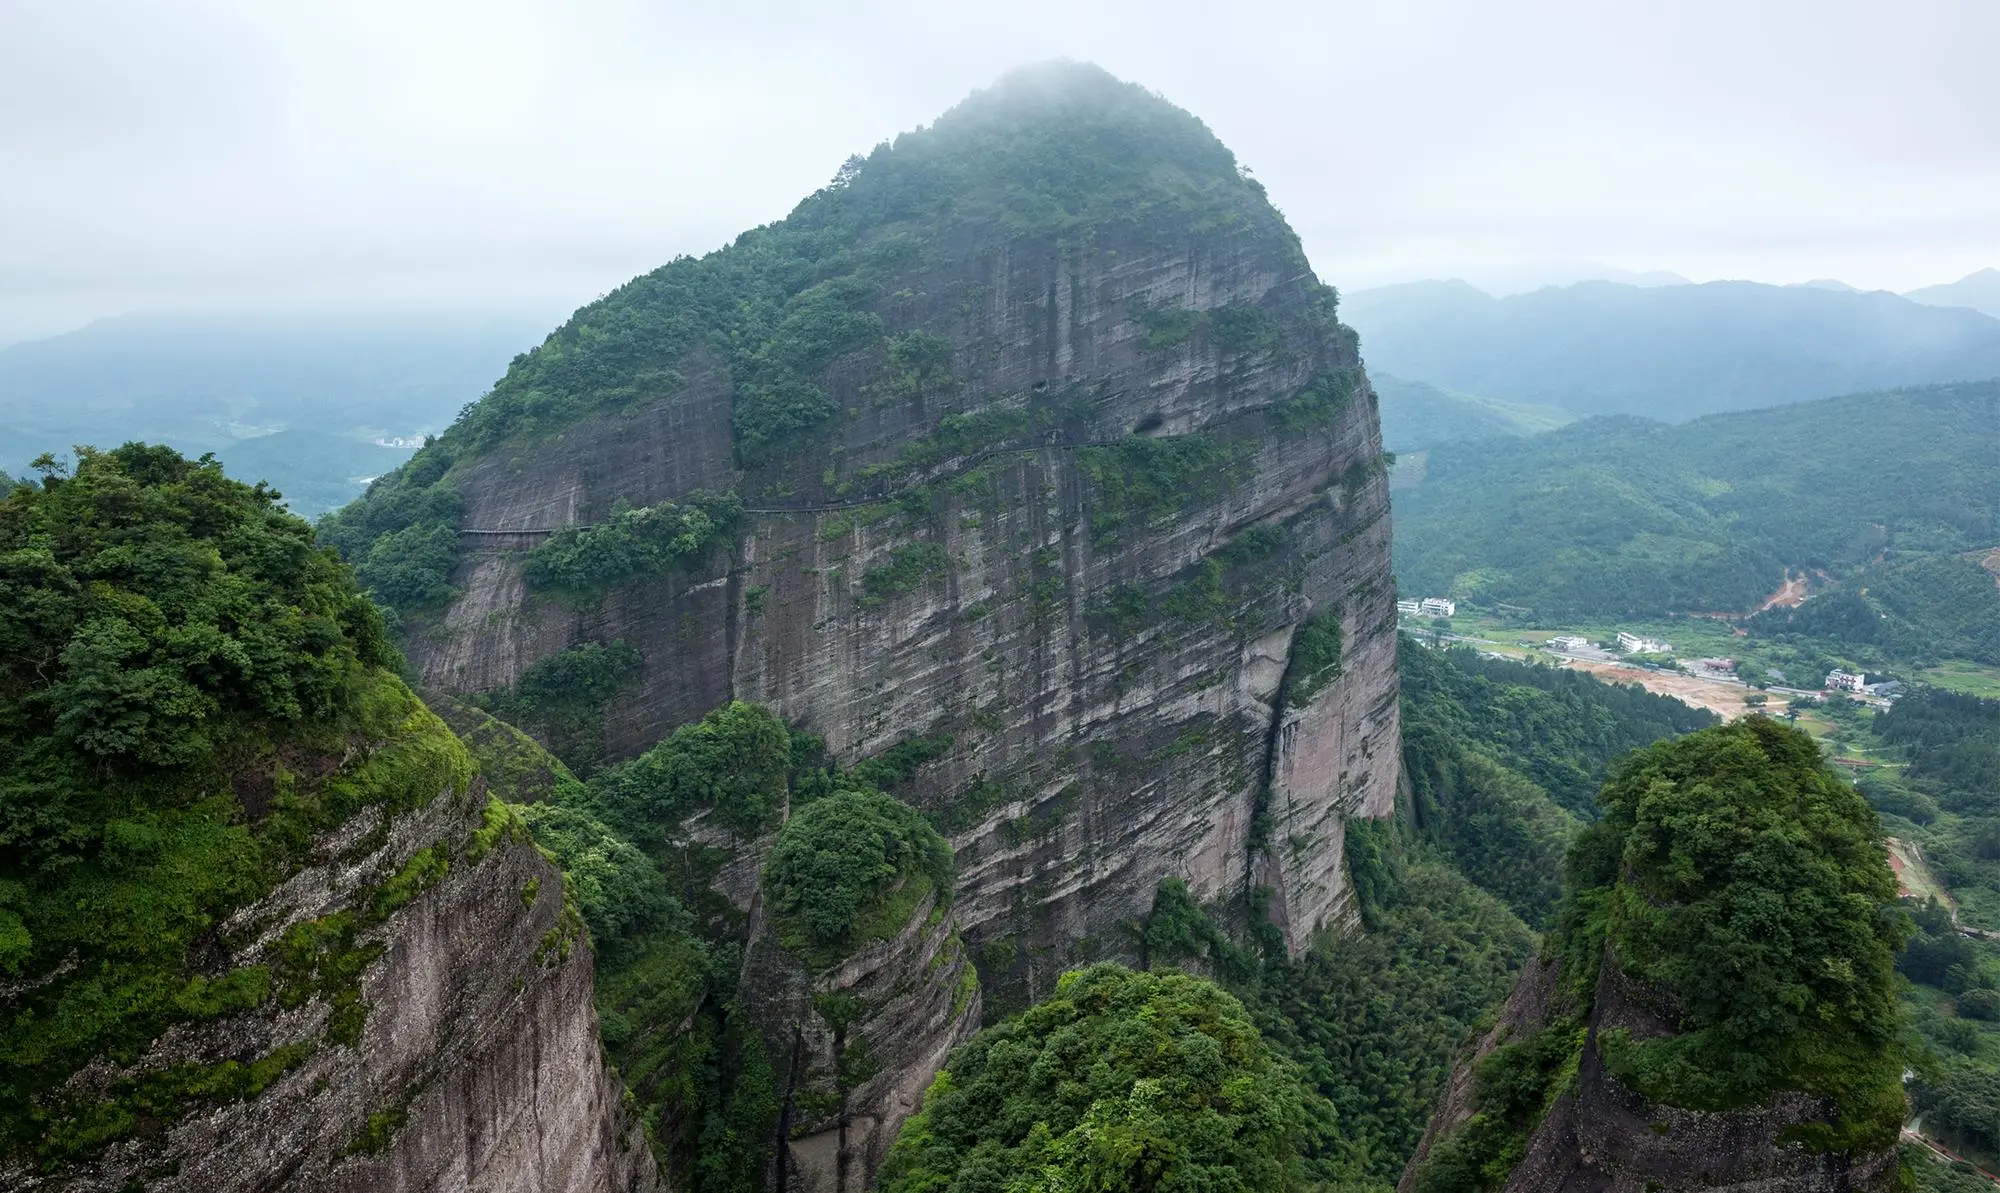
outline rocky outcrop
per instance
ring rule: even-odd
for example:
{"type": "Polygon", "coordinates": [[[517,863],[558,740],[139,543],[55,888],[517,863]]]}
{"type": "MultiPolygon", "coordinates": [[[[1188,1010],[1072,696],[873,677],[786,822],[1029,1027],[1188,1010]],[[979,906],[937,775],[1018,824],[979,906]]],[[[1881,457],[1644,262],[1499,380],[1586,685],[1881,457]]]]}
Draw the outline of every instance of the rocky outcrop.
{"type": "Polygon", "coordinates": [[[742,989],[755,992],[754,1013],[775,1068],[783,1107],[772,1187],[852,1193],[868,1188],[898,1129],[920,1106],[922,1095],[950,1050],[977,1030],[981,1009],[978,981],[946,908],[932,895],[917,903],[902,931],[821,969],[782,942],[772,921],[759,919],[746,960],[742,989]]]}
{"type": "MultiPolygon", "coordinates": [[[[1024,1006],[1076,963],[1137,955],[1133,932],[1170,876],[1239,927],[1264,916],[1294,952],[1353,919],[1342,849],[1347,820],[1392,813],[1398,774],[1398,706],[1388,498],[1376,409],[1357,346],[1282,218],[1198,122],[1089,68],[1061,68],[968,107],[859,166],[788,219],[701,263],[680,262],[587,310],[497,388],[487,425],[540,429],[464,432],[432,453],[462,539],[453,604],[409,619],[408,654],[428,687],[462,693],[507,690],[545,660],[590,643],[618,644],[644,659],[629,688],[600,707],[604,758],[629,758],[730,699],[766,704],[850,765],[915,738],[947,743],[896,788],[950,835],[958,868],[950,921],[890,950],[883,981],[917,999],[879,1080],[897,1092],[876,1110],[854,1089],[838,1119],[795,1119],[793,1155],[879,1155],[854,1124],[890,1139],[974,1005],[990,1017],[1024,1006]],[[582,599],[531,585],[523,551],[548,533],[702,493],[736,493],[745,508],[728,545],[582,599]],[[815,362],[805,388],[826,398],[827,420],[781,452],[744,450],[744,412],[768,410],[770,372],[836,332],[754,353],[712,313],[757,270],[755,251],[785,252],[812,236],[797,275],[773,301],[837,328],[877,328],[815,362]],[[1030,172],[1076,156],[1137,206],[1106,214],[1100,193],[978,175],[995,152],[1019,153],[1030,172]],[[706,332],[650,357],[632,327],[683,328],[708,319],[706,332]],[[960,956],[977,966],[980,1000],[958,998],[960,956]],[[977,141],[990,121],[1017,130],[991,145],[977,141]],[[534,412],[564,408],[559,430],[534,412]]],[[[785,968],[751,938],[740,988],[765,1027],[775,1068],[795,1041],[806,1073],[835,1053],[806,996],[849,980],[785,968]]],[[[855,1187],[839,1164],[800,1159],[795,1188],[855,1187]]],[[[760,857],[747,845],[724,867],[738,909],[760,857]]]]}
{"type": "MultiPolygon", "coordinates": [[[[1601,1032],[1620,1027],[1643,1039],[1673,1032],[1633,991],[1614,965],[1606,965],[1597,989],[1575,1080],[1553,1100],[1503,1187],[1507,1193],[1881,1193],[1894,1188],[1898,1159],[1894,1146],[1859,1155],[1815,1149],[1792,1138],[1799,1127],[1831,1122],[1832,1108],[1825,1099],[1798,1092],[1781,1093],[1767,1105],[1724,1112],[1705,1112],[1664,1105],[1639,1095],[1608,1072],[1598,1044],[1601,1032]]],[[[1530,963],[1496,1021],[1453,1072],[1443,1099],[1398,1187],[1399,1193],[1421,1193],[1423,1165],[1439,1142],[1466,1125],[1476,1112],[1472,1068],[1503,1042],[1522,1039],[1548,1025],[1561,1010],[1558,967],[1545,958],[1530,963]]]]}
{"type": "Polygon", "coordinates": [[[1344,916],[1340,844],[1342,817],[1387,815],[1394,801],[1397,723],[1388,508],[1372,392],[1358,379],[1349,400],[1323,424],[1290,434],[1272,428],[1270,408],[1338,369],[1359,373],[1352,339],[1311,326],[1306,314],[1318,290],[1272,212],[1268,225],[1160,250],[1139,240],[1075,246],[1054,240],[974,247],[894,288],[923,295],[894,311],[901,321],[952,341],[958,374],[948,393],[881,404],[856,380],[830,379],[835,399],[857,411],[822,453],[748,476],[727,471],[729,389],[715,372],[696,375],[669,403],[587,421],[534,453],[466,468],[464,526],[486,528],[594,521],[620,499],[641,506],[706,489],[744,487],[751,510],[736,554],[690,573],[636,584],[582,610],[527,592],[518,552],[474,553],[461,571],[459,602],[411,651],[427,683],[466,691],[504,687],[537,660],[580,642],[622,640],[647,658],[637,690],[606,709],[609,752],[626,757],[730,697],[766,703],[824,736],[837,755],[858,759],[920,734],[952,733],[955,747],[921,776],[914,798],[947,814],[962,864],[960,915],[976,950],[1011,941],[1019,990],[1040,990],[1071,961],[1117,948],[1115,927],[1144,913],[1158,878],[1179,874],[1205,899],[1235,899],[1260,882],[1295,948],[1344,916]],[[1116,536],[1102,533],[1104,444],[1196,433],[1231,445],[1232,483],[1181,495],[1116,536]],[[991,410],[1061,410],[1053,429],[940,461],[872,500],[836,496],[841,481],[934,436],[944,415],[991,410]],[[1229,580],[1223,608],[1110,625],[1101,612],[1128,590],[1167,602],[1236,537],[1256,527],[1284,527],[1284,547],[1229,580]],[[1251,308],[1282,330],[1287,352],[1232,356],[1201,329],[1173,347],[1152,346],[1138,313],[1163,306],[1198,312],[1251,308]],[[1277,708],[1292,631],[1311,614],[1336,610],[1343,633],[1341,673],[1307,708],[1277,708]],[[929,544],[943,563],[907,590],[871,598],[867,579],[913,543],[929,544]],[[1270,816],[1270,857],[1253,861],[1252,825],[1270,816]]]}
{"type": "Polygon", "coordinates": [[[301,929],[349,922],[389,889],[425,885],[412,901],[334,948],[359,961],[358,1004],[320,989],[308,1000],[278,997],[253,1012],[173,1027],[131,1066],[100,1065],[72,1081],[75,1089],[107,1088],[123,1077],[183,1065],[277,1057],[291,1062],[255,1097],[191,1110],[165,1127],[146,1127],[85,1163],[51,1173],[0,1172],[0,1185],[17,1190],[249,1193],[276,1190],[383,1193],[429,1191],[624,1193],[662,1188],[643,1130],[621,1107],[621,1089],[599,1052],[590,953],[557,873],[507,818],[488,814],[483,785],[476,783],[389,820],[378,805],[315,843],[312,860],[267,897],[235,913],[222,936],[242,942],[214,960],[217,970],[262,963],[285,975],[280,955],[301,929]],[[344,1033],[330,1022],[357,1005],[366,1016],[344,1033]]]}

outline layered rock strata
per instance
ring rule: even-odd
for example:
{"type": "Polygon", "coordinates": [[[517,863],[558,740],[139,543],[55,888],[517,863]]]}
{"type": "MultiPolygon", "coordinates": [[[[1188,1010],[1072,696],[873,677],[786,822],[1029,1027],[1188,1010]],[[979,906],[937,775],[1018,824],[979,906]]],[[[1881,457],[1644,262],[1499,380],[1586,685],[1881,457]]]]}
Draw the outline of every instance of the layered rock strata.
{"type": "Polygon", "coordinates": [[[561,877],[522,834],[486,816],[483,786],[477,783],[389,821],[374,807],[315,843],[313,861],[266,897],[234,914],[223,935],[244,940],[217,968],[267,964],[282,973],[282,943],[302,925],[331,924],[362,909],[394,876],[434,872],[424,859],[448,859],[448,868],[409,903],[341,947],[372,958],[359,975],[359,1033],[344,1043],[326,1042],[336,1002],[316,997],[288,1008],[283,997],[254,1012],[172,1028],[131,1067],[87,1070],[72,1083],[82,1087],[174,1066],[306,1053],[255,1097],[192,1111],[160,1131],[142,1131],[89,1161],[51,1173],[0,1172],[0,1185],[16,1190],[188,1193],[412,1193],[457,1190],[484,1193],[643,1193],[663,1188],[641,1127],[621,1107],[621,1090],[599,1051],[590,953],[574,913],[566,909],[561,877]]]}
{"type": "Polygon", "coordinates": [[[1236,900],[1260,884],[1294,949],[1346,914],[1339,835],[1346,815],[1386,816],[1394,804],[1397,722],[1388,508],[1374,405],[1350,337],[1313,324],[1306,314],[1321,292],[1273,224],[1159,251],[1141,243],[1020,242],[962,256],[909,278],[900,319],[953,342],[955,384],[886,405],[837,373],[828,388],[853,413],[822,452],[747,476],[729,470],[729,388],[718,373],[696,373],[675,399],[633,413],[591,418],[534,456],[482,461],[463,472],[464,526],[501,529],[591,523],[621,500],[638,505],[740,487],[752,509],[736,551],[683,574],[640,582],[581,609],[528,591],[519,551],[473,552],[461,570],[459,601],[411,650],[427,684],[472,691],[504,687],[534,662],[586,641],[624,641],[646,657],[637,688],[605,710],[609,753],[626,757],[727,698],[759,701],[821,734],[839,757],[868,757],[912,736],[951,734],[953,749],[921,774],[911,797],[943,814],[962,862],[959,915],[984,968],[1030,994],[1075,960],[1118,952],[1117,926],[1143,915],[1159,878],[1178,874],[1204,899],[1236,900]],[[1187,478],[1167,509],[1148,509],[1105,533],[1122,444],[1190,435],[1217,443],[1229,474],[1187,478]],[[934,436],[944,415],[995,410],[1043,415],[1048,429],[944,460],[876,488],[878,499],[835,495],[848,478],[934,436]],[[1282,331],[1283,352],[1232,355],[1202,328],[1177,345],[1156,347],[1138,313],[1165,307],[1201,313],[1250,308],[1282,331]],[[1294,629],[1317,613],[1339,617],[1341,673],[1305,707],[1279,707],[1294,629]],[[1340,371],[1352,379],[1349,397],[1317,425],[1275,427],[1273,407],[1340,371]],[[935,563],[912,586],[885,594],[870,584],[915,544],[935,563]],[[1229,545],[1262,526],[1283,541],[1269,556],[1237,564],[1229,545]],[[1142,621],[1123,626],[1105,612],[1136,592],[1152,603],[1142,621]]]}

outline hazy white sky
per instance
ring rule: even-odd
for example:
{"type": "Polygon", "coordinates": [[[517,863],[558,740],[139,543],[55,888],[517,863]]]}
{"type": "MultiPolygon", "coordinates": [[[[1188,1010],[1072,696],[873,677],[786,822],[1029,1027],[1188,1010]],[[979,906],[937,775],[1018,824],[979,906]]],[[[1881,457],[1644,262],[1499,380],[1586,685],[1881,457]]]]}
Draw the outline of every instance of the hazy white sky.
{"type": "Polygon", "coordinates": [[[1280,2],[1024,0],[973,6],[930,0],[699,4],[640,0],[0,0],[0,343],[135,307],[205,303],[448,298],[528,299],[566,309],[678,254],[712,249],[744,227],[780,217],[852,153],[927,120],[1015,64],[1059,56],[1093,60],[1201,115],[1269,187],[1325,279],[1349,289],[1427,276],[1464,276],[1492,287],[1558,279],[1596,265],[1776,281],[1832,276],[1866,287],[1910,289],[2000,262],[2000,3],[1995,0],[1651,0],[1280,2]]]}

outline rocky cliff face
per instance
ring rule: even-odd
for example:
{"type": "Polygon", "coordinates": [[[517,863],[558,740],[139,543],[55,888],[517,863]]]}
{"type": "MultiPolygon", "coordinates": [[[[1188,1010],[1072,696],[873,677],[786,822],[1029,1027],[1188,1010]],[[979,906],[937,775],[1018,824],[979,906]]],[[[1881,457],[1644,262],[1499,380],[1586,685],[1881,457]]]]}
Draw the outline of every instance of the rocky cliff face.
{"type": "Polygon", "coordinates": [[[976,1031],[980,1015],[979,983],[944,907],[930,897],[916,907],[905,927],[890,940],[867,947],[823,973],[781,944],[768,921],[756,924],[745,966],[743,989],[755,992],[755,1011],[786,1107],[779,1125],[785,1146],[775,1155],[772,1187],[854,1193],[867,1188],[902,1123],[919,1109],[923,1092],[951,1049],[976,1031]]]}
{"type": "MultiPolygon", "coordinates": [[[[1672,1028],[1633,993],[1615,966],[1607,965],[1598,985],[1575,1081],[1556,1097],[1527,1139],[1525,1151],[1502,1188],[1509,1193],[1878,1193],[1895,1188],[1898,1157],[1894,1147],[1858,1156],[1814,1149],[1793,1138],[1799,1128],[1832,1121],[1827,1101],[1801,1093],[1782,1093],[1768,1105],[1726,1112],[1705,1112],[1658,1104],[1632,1091],[1606,1070],[1598,1039],[1603,1032],[1623,1027],[1639,1039],[1671,1034],[1672,1028]]],[[[1425,1162],[1443,1140],[1465,1127],[1477,1112],[1473,1067],[1505,1042],[1526,1039],[1551,1024],[1561,1012],[1558,966],[1547,959],[1531,962],[1495,1023],[1453,1073],[1442,1101],[1398,1187],[1399,1193],[1423,1193],[1425,1162]]]]}
{"type": "Polygon", "coordinates": [[[842,1031],[807,1006],[849,986],[867,986],[880,1074],[830,1117],[789,1106],[791,1188],[857,1188],[838,1152],[865,1178],[948,1047],[977,1018],[1021,1007],[1077,962],[1128,956],[1161,880],[1174,876],[1240,926],[1268,920],[1294,951],[1353,917],[1341,846],[1347,819],[1390,815],[1398,778],[1398,709],[1388,500],[1376,409],[1355,342],[1280,216],[1198,121],[1090,67],[1014,80],[849,168],[788,220],[699,262],[679,262],[586,310],[510,374],[477,417],[348,517],[350,553],[366,557],[392,528],[460,536],[450,603],[411,615],[406,646],[426,685],[455,693],[506,692],[587,644],[618,645],[640,659],[627,689],[597,706],[604,758],[628,758],[730,699],[766,704],[850,764],[920,738],[925,760],[897,789],[951,836],[959,876],[949,912],[836,975],[804,973],[754,936],[755,846],[719,870],[750,925],[743,990],[795,1076],[838,1068],[842,1031]],[[703,493],[736,493],[745,508],[724,544],[580,596],[535,583],[532,554],[555,533],[703,493]],[[799,252],[781,289],[754,290],[761,260],[799,252]],[[778,316],[744,323],[768,299],[778,316]]]}
{"type": "Polygon", "coordinates": [[[644,1133],[620,1106],[621,1087],[601,1059],[592,994],[591,956],[573,912],[567,912],[561,877],[476,782],[440,793],[420,809],[390,819],[377,805],[314,843],[312,861],[264,899],[241,909],[221,928],[219,951],[206,961],[215,973],[264,964],[278,973],[278,995],[252,1012],[176,1026],[127,1066],[106,1061],[77,1075],[70,1087],[84,1097],[175,1067],[234,1061],[272,1066],[268,1084],[246,1100],[221,1102],[148,1124],[87,1162],[51,1171],[0,1172],[8,1189],[230,1193],[268,1190],[624,1193],[662,1188],[644,1133]],[[374,913],[407,898],[385,917],[374,913]]]}
{"type": "Polygon", "coordinates": [[[1136,236],[1078,247],[1054,238],[968,244],[894,286],[894,323],[949,340],[955,363],[951,386],[884,404],[862,376],[829,378],[829,392],[852,413],[825,448],[747,475],[731,470],[728,378],[697,372],[674,398],[635,412],[594,416],[552,441],[463,468],[464,528],[506,530],[591,523],[611,510],[740,486],[751,506],[737,550],[687,574],[639,582],[584,610],[528,592],[519,551],[473,551],[458,577],[462,593],[436,629],[411,645],[426,684],[470,692],[507,686],[532,664],[585,641],[625,641],[646,657],[638,687],[605,710],[608,752],[626,757],[728,698],[759,701],[824,735],[837,756],[859,759],[913,736],[951,733],[954,748],[922,774],[916,798],[951,821],[962,866],[960,916],[976,946],[1013,940],[1030,990],[1091,949],[1114,950],[1115,926],[1144,912],[1157,879],[1177,873],[1205,898],[1234,898],[1261,882],[1294,948],[1344,915],[1339,830],[1344,815],[1385,816],[1393,803],[1397,725],[1388,509],[1374,405],[1351,340],[1309,322],[1319,290],[1272,212],[1264,226],[1162,247],[1136,236]],[[1049,428],[958,453],[876,488],[880,500],[837,496],[841,481],[936,438],[942,418],[994,410],[1048,416],[1049,428]],[[1154,460],[1121,449],[1196,435],[1223,446],[1199,472],[1166,478],[1167,496],[1107,534],[1107,490],[1154,460]],[[1254,312],[1282,334],[1284,352],[1232,353],[1204,326],[1166,347],[1140,317],[1156,309],[1254,312]],[[1339,619],[1339,676],[1301,707],[1279,700],[1295,630],[1315,613],[1339,619]],[[1341,369],[1355,380],[1347,400],[1316,426],[1275,426],[1271,408],[1341,369]],[[933,561],[900,592],[869,583],[916,545],[933,561]],[[1269,528],[1270,555],[1237,563],[1230,544],[1269,528]],[[1124,625],[1106,612],[1137,594],[1152,604],[1124,625]],[[1269,815],[1271,849],[1253,859],[1253,823],[1269,815]]]}

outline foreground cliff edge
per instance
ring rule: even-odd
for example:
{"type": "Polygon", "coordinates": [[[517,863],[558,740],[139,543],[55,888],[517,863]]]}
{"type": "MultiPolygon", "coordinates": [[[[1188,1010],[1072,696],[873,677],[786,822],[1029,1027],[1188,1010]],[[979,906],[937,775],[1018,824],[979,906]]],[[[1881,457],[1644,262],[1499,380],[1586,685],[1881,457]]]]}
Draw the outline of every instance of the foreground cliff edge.
{"type": "Polygon", "coordinates": [[[1540,959],[1530,964],[1497,1019],[1460,1066],[1399,1187],[1399,1193],[1675,1193],[1701,1191],[1843,1193],[1907,1188],[1895,1145],[1907,1111],[1893,960],[1908,931],[1873,813],[1844,778],[1826,772],[1812,738],[1760,716],[1640,750],[1621,763],[1599,798],[1605,817],[1582,834],[1570,855],[1568,896],[1540,959]]]}
{"type": "Polygon", "coordinates": [[[798,1189],[860,1189],[954,1042],[1049,992],[1061,972],[1092,959],[1140,960],[1133,934],[1174,879],[1238,933],[1269,928],[1292,954],[1354,922],[1342,845],[1349,818],[1388,816],[1397,787],[1398,704],[1387,490],[1375,405],[1352,335],[1264,191],[1196,118],[1093,67],[1059,64],[1016,73],[920,130],[854,159],[788,217],[705,257],[673,262],[578,312],[444,435],[323,528],[399,618],[403,644],[426,689],[483,704],[551,745],[592,787],[552,802],[591,841],[608,834],[678,879],[679,929],[633,930],[603,982],[612,1045],[673,1172],[798,1189]],[[820,750],[832,775],[873,760],[873,778],[947,836],[955,875],[928,896],[888,858],[868,931],[814,945],[771,913],[770,864],[799,811],[827,789],[795,761],[820,750]]]}
{"type": "Polygon", "coordinates": [[[658,1189],[657,1167],[599,1052],[589,950],[561,882],[507,806],[489,797],[459,740],[393,676],[381,623],[344,568],[268,495],[161,448],[133,446],[80,458],[73,477],[54,471],[0,503],[0,675],[0,802],[6,820],[0,888],[0,1121],[5,1123],[0,1186],[23,1190],[624,1190],[658,1189]]]}

